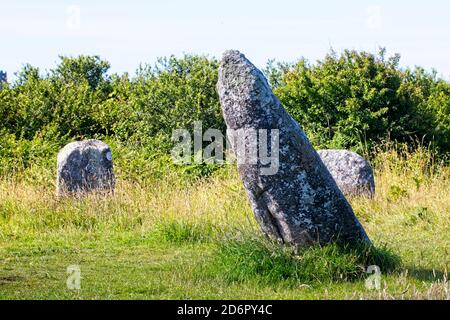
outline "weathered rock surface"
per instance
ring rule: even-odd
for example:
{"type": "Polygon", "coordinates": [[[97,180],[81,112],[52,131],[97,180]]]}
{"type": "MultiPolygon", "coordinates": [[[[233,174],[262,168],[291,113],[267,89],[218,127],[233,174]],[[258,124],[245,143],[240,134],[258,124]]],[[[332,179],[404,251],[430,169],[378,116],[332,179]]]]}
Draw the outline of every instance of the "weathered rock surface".
{"type": "Polygon", "coordinates": [[[327,168],[333,177],[338,186],[345,196],[365,196],[372,197],[375,192],[375,185],[373,171],[369,163],[359,155],[353,152],[345,150],[319,150],[318,153],[327,168]]]}
{"type": "MultiPolygon", "coordinates": [[[[233,150],[237,159],[239,174],[247,191],[255,216],[265,234],[280,241],[298,246],[305,246],[313,244],[334,242],[349,243],[360,241],[370,242],[364,230],[354,214],[351,207],[339,189],[331,175],[312,146],[298,123],[293,120],[272,92],[264,76],[244,55],[237,51],[226,51],[223,57],[219,71],[218,90],[224,117],[228,130],[251,129],[279,129],[279,167],[275,174],[261,175],[261,169],[267,165],[258,159],[257,164],[239,161],[242,154],[236,150],[236,142],[231,141],[233,150]]],[[[247,139],[244,145],[249,146],[247,139]]]]}
{"type": "Polygon", "coordinates": [[[57,194],[60,196],[75,194],[80,194],[91,191],[104,192],[113,192],[115,184],[115,179],[113,171],[112,153],[108,145],[98,140],[84,140],[86,141],[73,142],[68,144],[60,150],[57,160],[57,194]]]}

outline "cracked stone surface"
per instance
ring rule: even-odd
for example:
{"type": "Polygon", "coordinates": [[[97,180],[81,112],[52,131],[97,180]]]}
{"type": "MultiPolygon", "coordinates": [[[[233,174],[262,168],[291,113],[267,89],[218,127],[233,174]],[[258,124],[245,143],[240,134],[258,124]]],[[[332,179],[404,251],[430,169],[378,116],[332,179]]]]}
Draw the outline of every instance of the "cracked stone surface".
{"type": "Polygon", "coordinates": [[[332,242],[349,243],[364,241],[371,243],[363,228],[355,216],[351,207],[298,123],[292,119],[275,96],[262,73],[239,51],[230,50],[224,53],[220,67],[217,87],[224,117],[228,130],[251,129],[279,129],[279,167],[275,175],[261,175],[261,168],[267,165],[258,160],[256,164],[243,161],[239,162],[240,153],[236,151],[236,145],[231,144],[237,160],[239,174],[247,192],[255,217],[266,235],[279,241],[301,247],[319,243],[323,244],[332,242]]]}
{"type": "Polygon", "coordinates": [[[108,145],[98,140],[86,140],[67,144],[58,154],[57,161],[57,195],[61,196],[79,194],[94,191],[106,193],[113,192],[115,184],[115,179],[113,169],[112,153],[108,145]]]}
{"type": "Polygon", "coordinates": [[[330,172],[338,186],[345,196],[363,196],[372,197],[375,193],[375,186],[373,170],[369,163],[361,156],[353,152],[346,150],[331,150],[319,150],[318,153],[327,168],[330,172]]]}

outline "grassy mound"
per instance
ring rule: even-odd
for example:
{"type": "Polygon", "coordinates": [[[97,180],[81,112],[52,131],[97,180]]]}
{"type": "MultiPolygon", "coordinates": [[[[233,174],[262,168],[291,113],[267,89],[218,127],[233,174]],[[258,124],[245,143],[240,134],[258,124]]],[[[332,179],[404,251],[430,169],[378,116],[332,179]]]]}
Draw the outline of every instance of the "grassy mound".
{"type": "Polygon", "coordinates": [[[214,264],[217,272],[230,281],[242,281],[252,278],[264,283],[272,283],[280,281],[285,281],[292,284],[316,284],[336,281],[340,282],[357,280],[367,276],[366,270],[369,265],[376,265],[385,273],[392,272],[400,266],[400,258],[386,247],[369,246],[362,244],[351,247],[332,244],[325,246],[315,246],[299,250],[289,246],[284,246],[260,237],[246,237],[240,240],[232,239],[219,243],[215,252],[214,264]]]}

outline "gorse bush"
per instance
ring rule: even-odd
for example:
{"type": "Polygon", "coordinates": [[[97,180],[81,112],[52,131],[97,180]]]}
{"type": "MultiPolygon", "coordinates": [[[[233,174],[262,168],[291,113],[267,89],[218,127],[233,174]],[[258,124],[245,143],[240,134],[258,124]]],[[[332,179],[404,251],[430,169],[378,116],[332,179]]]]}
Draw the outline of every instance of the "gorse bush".
{"type": "Polygon", "coordinates": [[[134,79],[129,79],[128,74],[108,76],[109,63],[97,57],[80,56],[76,58],[62,57],[59,65],[44,76],[40,76],[38,69],[28,65],[18,73],[18,78],[15,83],[1,91],[0,110],[4,118],[2,124],[7,131],[21,137],[31,139],[38,133],[46,132],[50,127],[61,137],[75,138],[80,137],[91,137],[95,135],[107,135],[114,136],[121,140],[131,139],[133,143],[150,143],[154,140],[160,145],[156,137],[161,136],[167,139],[175,128],[189,127],[193,121],[200,120],[208,126],[220,128],[224,126],[220,116],[220,107],[215,89],[217,74],[218,62],[205,57],[189,56],[179,59],[174,57],[159,59],[155,66],[141,66],[134,79]]]}
{"type": "Polygon", "coordinates": [[[202,121],[204,126],[221,129],[224,127],[220,106],[215,88],[217,77],[218,61],[198,56],[186,56],[180,60],[174,57],[159,59],[155,66],[141,66],[133,80],[125,78],[118,79],[111,96],[113,100],[108,102],[112,111],[105,115],[108,119],[109,133],[115,135],[122,140],[127,140],[137,145],[152,146],[156,149],[167,151],[171,145],[170,138],[174,129],[183,128],[191,129],[193,121],[202,121]]]}
{"type": "MultiPolygon", "coordinates": [[[[31,65],[23,66],[13,83],[3,85],[0,91],[0,154],[3,174],[11,169],[17,170],[28,167],[37,162],[42,165],[50,165],[49,161],[39,161],[40,156],[54,158],[60,147],[71,141],[88,138],[101,138],[119,146],[122,153],[129,154],[138,153],[143,162],[166,158],[172,146],[171,135],[173,130],[183,128],[192,129],[194,121],[202,121],[204,128],[225,129],[216,88],[219,61],[205,56],[186,55],[180,58],[173,56],[159,59],[154,65],[142,65],[131,78],[127,73],[120,75],[108,73],[110,64],[96,56],[60,57],[59,65],[44,74],[31,65]]],[[[304,128],[315,146],[345,148],[361,151],[371,151],[378,142],[388,139],[406,142],[418,138],[431,145],[441,155],[450,152],[450,84],[423,69],[401,70],[398,65],[399,57],[386,58],[383,50],[377,55],[361,52],[347,51],[340,55],[332,52],[316,64],[309,64],[305,59],[293,64],[271,63],[265,72],[277,95],[288,111],[304,128]]],[[[200,175],[209,174],[212,169],[200,166],[185,170],[187,174],[200,175]]]]}
{"type": "Polygon", "coordinates": [[[450,152],[450,107],[449,100],[450,84],[436,77],[436,73],[428,73],[419,67],[414,70],[400,70],[399,65],[399,55],[386,58],[384,49],[377,55],[364,52],[346,51],[340,56],[333,52],[327,55],[324,60],[312,65],[303,59],[293,64],[269,63],[266,73],[275,93],[289,112],[303,127],[315,145],[324,148],[348,148],[361,152],[370,150],[378,143],[388,138],[397,141],[410,141],[418,138],[431,143],[442,152],[450,152]]]}
{"type": "MultiPolygon", "coordinates": [[[[5,157],[2,171],[15,170],[17,161],[21,164],[18,168],[24,168],[31,164],[27,159],[33,159],[43,151],[33,150],[19,153],[18,149],[29,149],[29,142],[46,140],[53,148],[45,148],[45,155],[55,156],[60,147],[73,140],[91,138],[105,139],[120,146],[126,154],[137,153],[148,161],[160,162],[158,158],[166,158],[172,145],[171,136],[173,130],[179,128],[191,128],[193,121],[201,121],[208,127],[224,129],[220,106],[215,88],[217,77],[218,61],[199,56],[187,55],[180,59],[174,57],[159,59],[155,66],[141,66],[134,78],[130,79],[128,74],[108,76],[109,63],[97,57],[81,56],[74,58],[62,57],[59,66],[42,76],[37,68],[27,65],[17,75],[17,80],[0,91],[0,113],[2,118],[0,126],[0,156],[5,157]]],[[[205,170],[197,170],[200,175],[205,170]]]]}

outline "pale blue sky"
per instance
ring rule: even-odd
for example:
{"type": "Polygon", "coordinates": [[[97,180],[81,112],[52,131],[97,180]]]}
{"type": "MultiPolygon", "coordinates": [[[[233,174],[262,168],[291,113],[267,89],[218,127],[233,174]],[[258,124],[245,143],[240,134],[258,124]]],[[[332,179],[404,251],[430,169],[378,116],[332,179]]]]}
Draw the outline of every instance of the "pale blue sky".
{"type": "Polygon", "coordinates": [[[72,0],[14,1],[0,0],[0,69],[6,70],[10,77],[26,62],[45,70],[55,65],[58,55],[96,54],[112,63],[112,72],[134,72],[141,61],[153,63],[158,56],[187,53],[196,53],[219,57],[225,49],[240,49],[258,66],[263,67],[268,59],[273,58],[283,61],[294,61],[303,56],[311,61],[322,59],[332,46],[338,52],[347,48],[375,52],[380,45],[386,47],[389,53],[401,53],[403,66],[421,65],[427,69],[435,68],[445,79],[450,79],[450,1],[441,0],[416,1],[412,0],[378,1],[339,0],[291,1],[286,0],[258,1],[233,0],[219,1],[208,0],[102,1],[72,0]]]}

